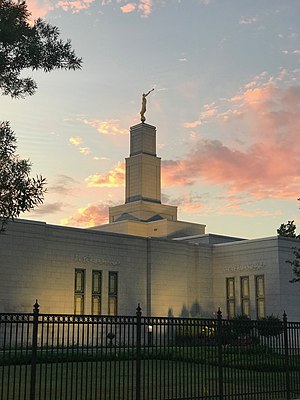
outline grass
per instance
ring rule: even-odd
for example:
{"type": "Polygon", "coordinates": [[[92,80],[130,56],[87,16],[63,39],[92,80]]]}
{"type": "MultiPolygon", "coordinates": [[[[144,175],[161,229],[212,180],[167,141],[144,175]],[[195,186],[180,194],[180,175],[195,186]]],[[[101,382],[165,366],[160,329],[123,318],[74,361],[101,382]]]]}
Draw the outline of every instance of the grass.
{"type": "MultiPolygon", "coordinates": [[[[37,352],[36,400],[92,400],[96,399],[111,400],[128,400],[135,399],[137,365],[135,360],[136,354],[135,350],[128,350],[103,348],[92,351],[86,348],[46,348],[37,352]]],[[[173,399],[206,399],[217,400],[219,375],[217,347],[211,346],[192,346],[183,348],[174,346],[169,348],[151,347],[142,349],[140,374],[142,399],[160,400],[173,399]]],[[[254,348],[234,348],[229,346],[223,348],[223,366],[222,370],[224,394],[230,395],[230,399],[259,400],[284,398],[284,393],[286,386],[286,378],[283,355],[260,347],[254,348]]],[[[31,349],[23,351],[16,349],[10,353],[0,352],[0,400],[29,399],[29,393],[31,369],[31,349]]],[[[291,388],[295,388],[295,396],[300,394],[300,356],[290,357],[290,362],[293,367],[290,371],[291,388]]]]}
{"type": "MultiPolygon", "coordinates": [[[[36,400],[90,400],[94,399],[113,400],[129,400],[135,398],[136,365],[134,361],[123,361],[89,362],[40,364],[37,369],[36,400]]],[[[202,365],[185,362],[161,360],[147,360],[142,362],[141,371],[141,387],[142,399],[184,399],[199,398],[217,400],[218,386],[218,371],[217,367],[202,365]]],[[[283,397],[285,385],[284,377],[279,373],[274,374],[251,371],[240,371],[238,376],[232,374],[232,369],[224,369],[224,392],[231,395],[231,398],[256,399],[279,399],[283,397]]],[[[29,398],[30,366],[19,366],[15,368],[8,366],[0,368],[0,376],[4,377],[2,384],[2,398],[0,393],[0,400],[12,400],[18,398],[17,394],[21,393],[21,398],[29,398]]]]}

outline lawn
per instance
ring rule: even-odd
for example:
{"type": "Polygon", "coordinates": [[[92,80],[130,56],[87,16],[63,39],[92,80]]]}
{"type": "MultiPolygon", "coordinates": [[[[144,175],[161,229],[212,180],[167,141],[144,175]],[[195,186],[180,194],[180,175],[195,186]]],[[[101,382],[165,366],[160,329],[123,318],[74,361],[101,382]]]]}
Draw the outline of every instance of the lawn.
{"type": "MultiPolygon", "coordinates": [[[[217,400],[219,376],[223,375],[223,391],[226,399],[262,400],[269,399],[283,399],[286,386],[286,374],[282,355],[262,348],[223,348],[223,357],[224,367],[220,370],[218,366],[218,355],[217,348],[213,346],[192,346],[184,348],[178,347],[163,348],[151,347],[142,349],[140,366],[141,400],[192,399],[206,399],[217,400]]],[[[135,360],[136,354],[134,350],[128,351],[120,349],[97,349],[93,351],[85,349],[50,348],[37,351],[36,400],[92,400],[96,399],[111,400],[135,400],[137,365],[135,360]]],[[[24,352],[16,350],[7,357],[0,356],[0,400],[29,399],[29,391],[31,371],[31,350],[24,352]]],[[[300,358],[296,356],[290,359],[292,367],[289,374],[291,388],[300,393],[300,358]]]]}

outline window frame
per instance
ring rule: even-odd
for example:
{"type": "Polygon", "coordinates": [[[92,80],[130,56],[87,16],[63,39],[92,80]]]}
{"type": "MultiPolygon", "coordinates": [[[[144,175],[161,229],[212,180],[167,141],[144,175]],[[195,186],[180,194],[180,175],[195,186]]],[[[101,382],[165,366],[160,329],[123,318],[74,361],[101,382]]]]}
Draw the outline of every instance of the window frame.
{"type": "Polygon", "coordinates": [[[235,277],[226,277],[226,299],[227,315],[229,319],[233,318],[235,316],[236,312],[236,304],[235,285],[235,277]],[[230,290],[230,283],[232,283],[233,289],[233,294],[231,297],[230,290]],[[233,306],[233,314],[231,311],[231,306],[233,306]]]}
{"type": "Polygon", "coordinates": [[[255,285],[256,305],[256,315],[257,319],[260,319],[265,317],[266,316],[265,299],[266,298],[265,293],[265,278],[264,274],[259,274],[261,275],[255,275],[255,285]],[[261,296],[259,293],[259,287],[258,280],[261,279],[262,279],[263,294],[261,296]],[[263,303],[263,315],[260,315],[260,308],[259,304],[261,300],[263,303]]]}
{"type": "Polygon", "coordinates": [[[102,271],[100,270],[92,270],[92,292],[91,307],[91,311],[92,315],[101,315],[102,309],[102,271]],[[95,281],[95,277],[98,277],[96,278],[98,281],[97,285],[99,290],[95,290],[95,284],[94,286],[95,281]],[[97,300],[98,306],[97,305],[98,310],[95,310],[95,300],[97,300]]]}
{"type": "Polygon", "coordinates": [[[74,277],[74,314],[77,315],[82,315],[84,314],[85,302],[85,288],[86,280],[85,273],[86,273],[85,269],[80,268],[76,268],[75,270],[74,277]],[[81,276],[81,286],[79,290],[78,288],[78,284],[77,280],[78,278],[78,274],[82,275],[81,276]],[[79,299],[80,301],[80,310],[78,310],[78,305],[77,300],[79,299]]]}
{"type": "Polygon", "coordinates": [[[109,271],[108,282],[108,315],[117,315],[118,311],[118,281],[119,275],[117,271],[109,271]],[[115,278],[114,290],[112,290],[111,285],[111,277],[114,276],[115,278]],[[113,307],[114,309],[113,311],[110,303],[114,303],[113,307]]]}
{"type": "Polygon", "coordinates": [[[251,314],[251,310],[250,305],[251,304],[250,299],[250,281],[249,276],[241,276],[240,279],[240,285],[241,305],[241,314],[250,318],[251,314]],[[247,293],[244,292],[244,282],[247,282],[247,293]],[[246,311],[246,306],[248,309],[248,314],[246,311]],[[247,307],[246,305],[247,303],[247,307]]]}

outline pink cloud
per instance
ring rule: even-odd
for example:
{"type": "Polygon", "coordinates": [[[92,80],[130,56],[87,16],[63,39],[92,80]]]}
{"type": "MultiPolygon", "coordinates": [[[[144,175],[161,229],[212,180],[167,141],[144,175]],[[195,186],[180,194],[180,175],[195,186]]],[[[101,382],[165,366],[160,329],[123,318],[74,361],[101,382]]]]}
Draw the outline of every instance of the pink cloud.
{"type": "Polygon", "coordinates": [[[217,114],[217,108],[214,103],[211,104],[207,104],[203,106],[204,109],[200,114],[198,119],[194,121],[190,122],[183,123],[183,127],[190,129],[196,128],[198,126],[203,125],[201,124],[208,122],[206,121],[213,117],[217,114]]]}
{"type": "Polygon", "coordinates": [[[61,8],[65,11],[71,11],[72,13],[76,13],[82,10],[84,10],[90,7],[91,3],[92,3],[96,0],[74,0],[72,1],[59,1],[56,6],[57,8],[61,8]]]}
{"type": "Polygon", "coordinates": [[[38,18],[44,18],[47,14],[47,13],[53,9],[53,8],[49,3],[49,1],[41,0],[27,0],[28,9],[31,13],[31,18],[32,20],[36,20],[38,18]]]}
{"type": "Polygon", "coordinates": [[[121,11],[124,13],[129,13],[133,12],[136,8],[136,4],[134,3],[128,3],[125,5],[120,7],[121,11]]]}
{"type": "Polygon", "coordinates": [[[192,129],[196,127],[201,125],[203,123],[199,120],[196,120],[192,122],[187,122],[183,124],[183,127],[190,129],[192,129]]]}
{"type": "Polygon", "coordinates": [[[252,81],[248,83],[245,85],[245,89],[246,87],[248,89],[257,85],[257,82],[256,81],[252,81]]]}
{"type": "Polygon", "coordinates": [[[240,127],[239,131],[244,131],[244,135],[252,139],[250,144],[242,149],[224,144],[218,140],[202,139],[194,147],[181,161],[167,161],[163,163],[163,182],[165,186],[172,185],[190,185],[198,181],[205,181],[211,184],[217,184],[226,186],[229,193],[233,194],[241,192],[247,193],[257,198],[275,197],[280,198],[299,198],[300,186],[300,142],[299,138],[300,120],[300,86],[282,89],[270,84],[270,86],[246,90],[231,100],[237,108],[227,115],[227,129],[236,124],[240,127]]]}
{"type": "Polygon", "coordinates": [[[87,182],[89,187],[119,187],[124,185],[125,179],[125,163],[121,163],[119,162],[112,170],[105,174],[96,174],[92,175],[87,178],[86,179],[87,182]]]}
{"type": "Polygon", "coordinates": [[[77,213],[70,217],[64,219],[60,222],[64,225],[73,226],[86,227],[90,227],[100,225],[108,222],[108,205],[104,204],[94,205],[88,205],[87,207],[79,208],[77,211],[77,213]]]}
{"type": "Polygon", "coordinates": [[[152,0],[140,0],[140,2],[138,6],[138,9],[142,12],[144,16],[149,16],[151,14],[152,8],[152,0]]]}

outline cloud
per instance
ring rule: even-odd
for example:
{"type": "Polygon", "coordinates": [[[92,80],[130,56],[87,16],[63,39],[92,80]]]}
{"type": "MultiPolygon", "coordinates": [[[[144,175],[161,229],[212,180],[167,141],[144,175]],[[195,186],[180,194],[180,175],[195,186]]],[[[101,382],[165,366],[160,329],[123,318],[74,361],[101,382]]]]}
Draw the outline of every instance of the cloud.
{"type": "Polygon", "coordinates": [[[62,210],[65,205],[63,202],[56,202],[52,203],[49,203],[40,205],[31,212],[36,215],[53,214],[58,212],[62,210]]]}
{"type": "Polygon", "coordinates": [[[90,153],[90,149],[87,147],[80,147],[79,150],[80,153],[86,155],[88,155],[90,153]]]}
{"type": "Polygon", "coordinates": [[[109,158],[107,157],[103,157],[95,156],[94,155],[93,160],[100,161],[105,160],[109,160],[109,158]]]}
{"type": "Polygon", "coordinates": [[[204,109],[200,114],[197,120],[191,122],[187,122],[183,123],[183,127],[190,129],[196,128],[198,126],[202,125],[202,124],[207,122],[210,118],[214,117],[217,113],[217,108],[215,105],[215,103],[210,103],[212,104],[207,104],[203,106],[204,109]]]}
{"type": "Polygon", "coordinates": [[[128,135],[128,130],[120,127],[119,120],[115,119],[105,120],[80,118],[78,120],[91,127],[94,128],[100,133],[107,135],[128,135]]]}
{"type": "Polygon", "coordinates": [[[56,6],[57,8],[61,8],[65,11],[70,11],[73,13],[77,13],[90,7],[90,5],[96,0],[74,0],[72,1],[69,0],[65,1],[59,1],[56,6]]]}
{"type": "Polygon", "coordinates": [[[183,126],[184,127],[190,129],[196,128],[198,126],[202,125],[202,124],[201,120],[194,120],[196,121],[188,122],[184,123],[183,126]]]}
{"type": "Polygon", "coordinates": [[[82,138],[78,136],[73,136],[75,137],[70,137],[69,140],[70,143],[76,146],[80,145],[81,143],[82,145],[83,140],[82,138]]]}
{"type": "Polygon", "coordinates": [[[90,227],[105,224],[103,223],[108,223],[108,208],[109,208],[108,204],[92,204],[85,207],[78,209],[76,214],[70,217],[63,219],[61,222],[63,225],[85,227],[90,227]]]}
{"type": "Polygon", "coordinates": [[[38,18],[44,18],[48,13],[48,12],[52,10],[53,8],[49,3],[49,1],[43,0],[45,1],[39,0],[27,0],[28,9],[31,13],[31,18],[32,20],[36,20],[38,18]]]}
{"type": "Polygon", "coordinates": [[[256,81],[252,81],[250,82],[245,85],[246,86],[244,87],[248,89],[253,87],[257,85],[257,82],[256,81]]]}
{"type": "Polygon", "coordinates": [[[70,137],[69,140],[70,143],[78,148],[80,153],[86,155],[90,154],[90,149],[87,147],[79,147],[83,142],[83,140],[82,138],[78,136],[73,136],[75,137],[70,137]]]}
{"type": "Polygon", "coordinates": [[[202,4],[206,6],[214,2],[214,0],[199,0],[200,4],[202,4]]]}
{"type": "Polygon", "coordinates": [[[125,178],[125,164],[120,162],[112,169],[112,170],[105,174],[98,174],[92,175],[87,178],[86,179],[87,182],[89,187],[117,187],[124,186],[125,178]]]}
{"type": "Polygon", "coordinates": [[[48,193],[51,194],[55,193],[56,194],[63,195],[70,194],[74,193],[79,184],[78,182],[71,177],[66,175],[60,174],[62,175],[57,175],[55,181],[52,185],[48,187],[48,193]]]}
{"type": "Polygon", "coordinates": [[[230,194],[244,192],[255,198],[299,198],[300,186],[300,143],[299,139],[300,117],[300,86],[280,88],[272,84],[268,86],[248,89],[230,99],[233,109],[227,112],[226,129],[243,133],[244,142],[242,148],[237,145],[225,144],[220,140],[202,139],[195,143],[193,149],[181,160],[171,160],[163,162],[163,182],[164,186],[177,185],[191,185],[198,181],[225,186],[230,194]]]}
{"type": "Polygon", "coordinates": [[[128,3],[125,5],[120,7],[121,11],[124,13],[129,13],[133,12],[136,8],[136,3],[128,3]]]}
{"type": "Polygon", "coordinates": [[[240,18],[239,24],[240,24],[244,25],[243,24],[247,25],[256,23],[257,22],[257,18],[255,17],[241,17],[241,20],[240,18]]]}
{"type": "Polygon", "coordinates": [[[138,7],[139,10],[142,11],[143,15],[147,17],[148,16],[151,14],[152,8],[152,0],[140,0],[138,7]]]}

